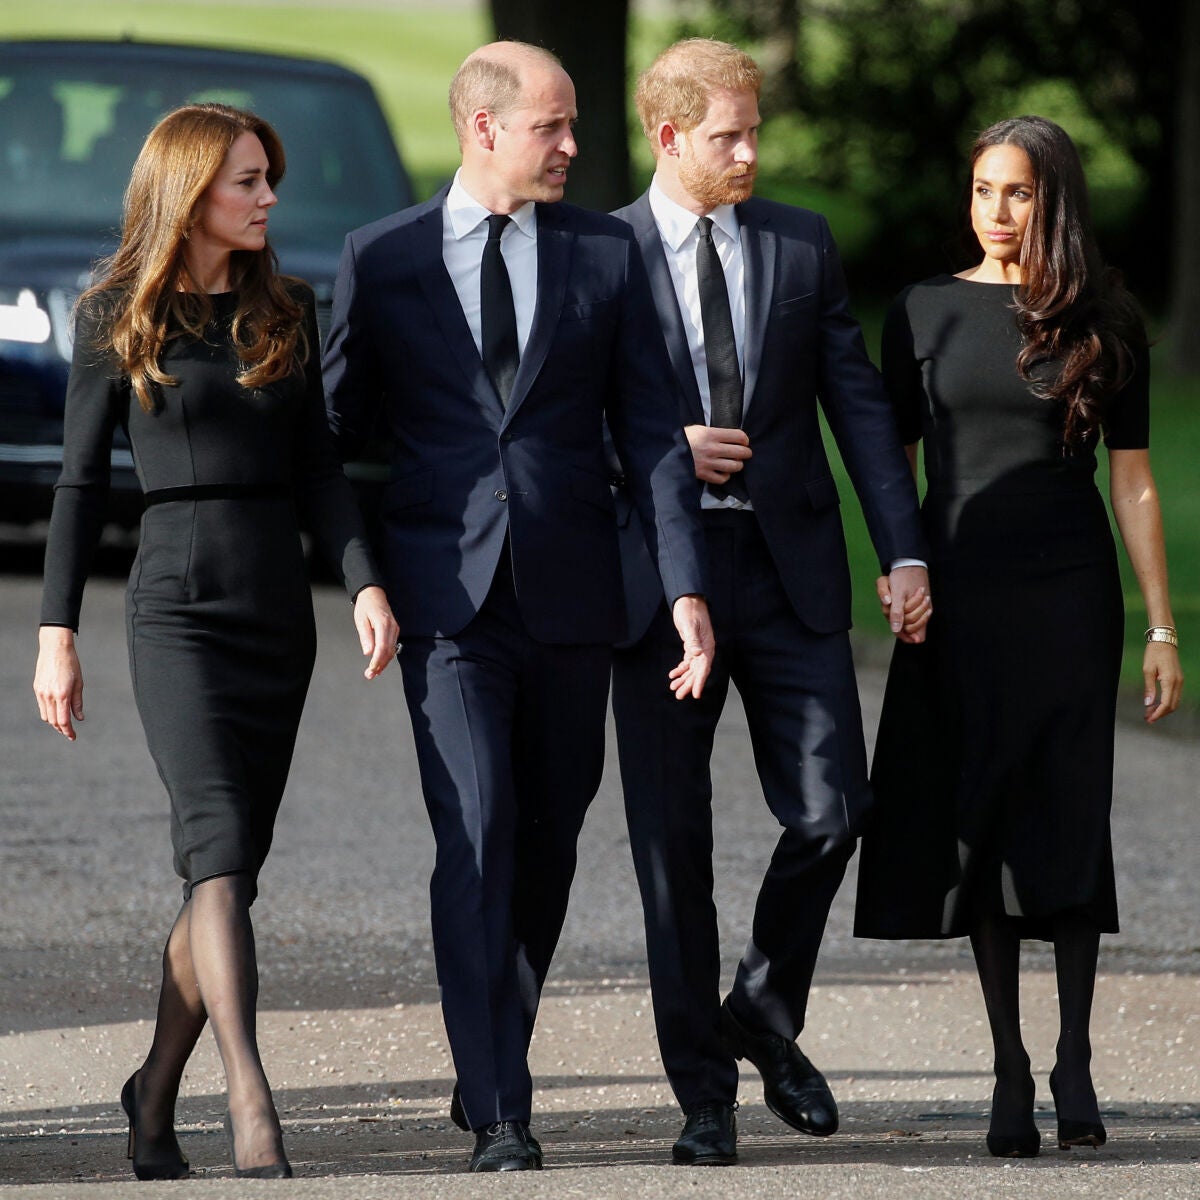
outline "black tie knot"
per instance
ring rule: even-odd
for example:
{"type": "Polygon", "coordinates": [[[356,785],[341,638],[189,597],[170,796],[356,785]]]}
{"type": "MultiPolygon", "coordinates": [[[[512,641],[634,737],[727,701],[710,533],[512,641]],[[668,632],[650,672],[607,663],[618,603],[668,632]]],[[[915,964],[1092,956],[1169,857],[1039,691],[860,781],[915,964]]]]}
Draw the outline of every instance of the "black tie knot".
{"type": "Polygon", "coordinates": [[[696,226],[699,237],[703,240],[711,241],[713,221],[711,217],[704,216],[699,218],[696,226]]]}
{"type": "Polygon", "coordinates": [[[498,241],[501,237],[504,229],[511,219],[510,215],[489,213],[486,219],[488,226],[488,241],[498,241]]]}

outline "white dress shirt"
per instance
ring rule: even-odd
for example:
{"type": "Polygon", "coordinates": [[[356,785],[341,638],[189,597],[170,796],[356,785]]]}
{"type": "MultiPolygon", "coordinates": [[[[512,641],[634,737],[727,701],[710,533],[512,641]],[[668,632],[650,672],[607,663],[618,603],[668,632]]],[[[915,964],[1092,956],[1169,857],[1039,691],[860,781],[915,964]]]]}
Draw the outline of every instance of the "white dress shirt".
{"type": "MultiPolygon", "coordinates": [[[[696,266],[697,228],[698,217],[667,196],[654,180],[650,186],[648,200],[657,225],[673,283],[686,336],[706,423],[711,423],[710,389],[696,266]]],[[[739,223],[733,205],[720,205],[707,214],[713,221],[712,236],[725,275],[740,373],[744,379],[744,351],[746,318],[744,257],[741,248],[739,223]]],[[[733,496],[715,498],[706,484],[701,499],[702,508],[737,508],[752,509],[752,505],[733,496]]],[[[743,394],[743,420],[750,398],[743,394]]]]}
{"type": "MultiPolygon", "coordinates": [[[[481,296],[480,287],[482,253],[487,239],[487,218],[490,212],[469,195],[456,173],[443,205],[443,260],[453,283],[477,349],[482,354],[481,296]]],[[[510,280],[516,319],[519,353],[524,355],[535,313],[537,290],[537,223],[535,203],[530,201],[514,212],[501,237],[501,251],[510,280]]]]}

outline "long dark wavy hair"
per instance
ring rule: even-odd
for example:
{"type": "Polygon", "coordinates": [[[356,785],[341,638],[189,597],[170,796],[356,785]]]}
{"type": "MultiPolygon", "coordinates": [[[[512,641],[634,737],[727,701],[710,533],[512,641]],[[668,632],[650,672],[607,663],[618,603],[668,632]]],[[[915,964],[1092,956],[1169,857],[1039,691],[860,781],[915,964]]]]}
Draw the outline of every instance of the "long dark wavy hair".
{"type": "MultiPolygon", "coordinates": [[[[169,113],[151,130],[136,161],[126,193],[121,243],[114,255],[101,266],[100,278],[80,296],[79,305],[100,304],[107,318],[110,346],[144,410],[154,409],[154,386],[173,386],[178,382],[159,367],[159,356],[173,331],[201,339],[213,312],[211,303],[188,269],[184,253],[196,207],[221,168],[233,143],[247,131],[259,138],[268,159],[267,181],[273,189],[285,172],[284,150],[274,128],[255,114],[216,103],[188,105],[169,113]]],[[[231,256],[230,285],[239,295],[231,332],[242,366],[237,379],[248,390],[266,385],[287,376],[307,355],[302,306],[288,290],[292,281],[279,274],[275,253],[269,244],[260,251],[234,251],[231,256]]]]}
{"type": "Polygon", "coordinates": [[[1059,403],[1063,411],[1063,438],[1068,446],[1097,436],[1111,398],[1123,388],[1133,373],[1136,353],[1147,345],[1144,323],[1138,307],[1117,272],[1105,266],[1092,230],[1086,180],[1076,147],[1062,127],[1040,116],[1022,116],[995,123],[978,135],[970,154],[971,175],[979,158],[989,147],[1012,145],[1026,152],[1033,170],[1034,200],[1021,254],[1023,281],[1016,293],[1018,324],[1025,342],[1016,362],[1021,377],[1034,383],[1035,394],[1059,403]],[[1031,378],[1032,368],[1048,362],[1059,365],[1056,373],[1031,378]]]}

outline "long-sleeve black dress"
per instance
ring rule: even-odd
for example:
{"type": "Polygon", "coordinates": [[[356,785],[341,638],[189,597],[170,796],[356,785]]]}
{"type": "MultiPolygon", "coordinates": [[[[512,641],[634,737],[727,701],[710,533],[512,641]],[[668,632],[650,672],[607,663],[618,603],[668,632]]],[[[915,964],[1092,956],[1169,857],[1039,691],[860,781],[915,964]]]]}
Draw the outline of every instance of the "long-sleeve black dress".
{"type": "Polygon", "coordinates": [[[57,485],[46,553],[42,623],[77,628],[86,573],[102,526],[114,427],[126,427],[147,506],[125,601],[133,689],[152,755],[170,796],[175,866],[189,895],[193,884],[231,871],[257,875],[269,848],[315,656],[315,628],[300,535],[301,512],[351,594],[380,579],[366,542],[356,502],[333,451],[325,417],[319,366],[319,344],[311,292],[303,290],[309,351],[306,367],[275,384],[251,391],[239,385],[231,329],[237,298],[233,292],[211,296],[214,315],[203,339],[170,338],[160,361],[179,386],[159,388],[154,411],[144,412],[113,362],[101,306],[80,313],[66,404],[63,471],[57,485]]]}
{"type": "MultiPolygon", "coordinates": [[[[875,806],[862,846],[855,932],[870,938],[935,938],[965,934],[981,914],[1002,913],[1019,919],[1023,936],[1049,937],[1049,918],[1069,911],[1084,914],[1104,932],[1118,929],[1110,831],[1115,710],[1124,621],[1121,585],[1107,509],[1094,481],[1096,444],[1063,449],[1063,413],[1018,376],[1016,358],[1021,346],[1012,287],[939,276],[906,290],[892,307],[885,326],[883,370],[906,445],[923,438],[927,493],[922,510],[930,545],[934,611],[925,645],[896,645],[888,680],[872,772],[875,806]]],[[[1102,431],[1109,449],[1143,449],[1148,443],[1148,365],[1143,355],[1133,378],[1109,408],[1102,431]]]]}

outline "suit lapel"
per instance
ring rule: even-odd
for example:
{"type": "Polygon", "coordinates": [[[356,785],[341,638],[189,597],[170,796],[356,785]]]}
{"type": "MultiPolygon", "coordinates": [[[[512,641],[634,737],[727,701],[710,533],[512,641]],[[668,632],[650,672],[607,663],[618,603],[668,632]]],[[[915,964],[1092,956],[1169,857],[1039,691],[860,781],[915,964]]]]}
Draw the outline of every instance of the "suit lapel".
{"type": "Polygon", "coordinates": [[[635,232],[650,281],[652,292],[674,371],[682,389],[687,410],[685,423],[704,424],[703,406],[696,380],[694,367],[671,273],[662,245],[662,240],[649,203],[648,194],[644,193],[623,214],[635,232]]]}
{"type": "Polygon", "coordinates": [[[445,266],[442,244],[444,191],[431,202],[428,210],[413,226],[413,266],[438,327],[448,346],[451,357],[462,369],[476,398],[481,404],[503,410],[500,400],[486,372],[452,280],[445,266]]]}
{"type": "Polygon", "coordinates": [[[767,226],[767,218],[756,213],[752,203],[745,203],[737,207],[745,276],[746,323],[743,350],[743,394],[748,405],[752,397],[760,368],[767,325],[774,298],[774,279],[777,248],[776,236],[767,226]]]}
{"type": "Polygon", "coordinates": [[[564,226],[556,206],[538,203],[537,208],[537,298],[530,334],[515,377],[507,408],[507,421],[524,400],[543,365],[557,327],[563,305],[575,234],[564,226]]]}

